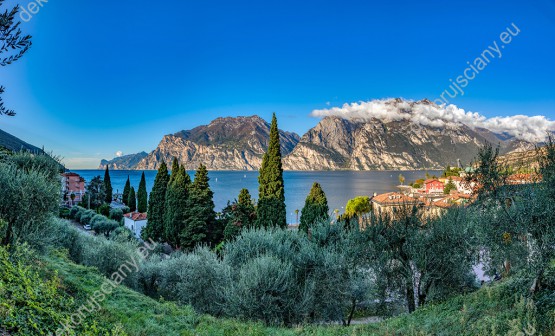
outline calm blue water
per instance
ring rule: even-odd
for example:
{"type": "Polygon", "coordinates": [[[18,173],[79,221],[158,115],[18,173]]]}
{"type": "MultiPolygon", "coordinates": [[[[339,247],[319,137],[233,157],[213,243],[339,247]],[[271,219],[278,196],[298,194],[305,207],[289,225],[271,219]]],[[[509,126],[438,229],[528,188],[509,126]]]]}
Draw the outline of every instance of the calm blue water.
{"type": "MultiPolygon", "coordinates": [[[[404,174],[407,183],[424,177],[426,171],[375,171],[357,172],[347,171],[325,172],[295,172],[285,171],[284,176],[286,204],[289,223],[295,223],[294,209],[302,209],[306,197],[309,192],[313,182],[320,182],[327,196],[330,210],[338,209],[342,212],[347,201],[356,196],[378,194],[397,190],[395,186],[399,185],[398,177],[400,173],[404,174]]],[[[214,191],[214,200],[217,212],[225,207],[228,200],[234,200],[238,196],[240,189],[247,188],[253,197],[258,199],[258,171],[247,172],[241,171],[209,171],[211,189],[214,191]]],[[[128,175],[132,185],[137,191],[142,171],[110,171],[111,181],[114,192],[122,192],[128,175]]],[[[104,176],[104,170],[74,170],[89,182],[95,176],[104,176]]],[[[145,171],[147,189],[150,193],[156,175],[156,171],[145,171]]],[[[440,175],[441,171],[429,171],[430,174],[440,175]]],[[[191,179],[194,175],[194,171],[190,171],[191,179]]]]}

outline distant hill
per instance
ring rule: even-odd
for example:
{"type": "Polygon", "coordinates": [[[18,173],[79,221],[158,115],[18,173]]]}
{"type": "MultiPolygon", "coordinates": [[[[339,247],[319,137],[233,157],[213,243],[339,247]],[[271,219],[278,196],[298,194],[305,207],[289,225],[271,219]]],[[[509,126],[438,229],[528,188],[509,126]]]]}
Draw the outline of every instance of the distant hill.
{"type": "Polygon", "coordinates": [[[109,169],[114,170],[130,170],[134,169],[139,162],[143,159],[149,155],[145,152],[141,152],[141,153],[125,155],[120,157],[117,157],[111,160],[101,160],[99,167],[98,168],[104,170],[107,165],[109,169]]]}
{"type": "Polygon", "coordinates": [[[4,148],[8,150],[13,152],[24,151],[30,151],[36,153],[42,153],[43,150],[24,141],[0,129],[0,148],[4,148]]]}
{"type": "Polygon", "coordinates": [[[0,154],[5,153],[18,152],[23,151],[27,151],[36,154],[44,154],[49,157],[59,165],[60,172],[66,170],[62,163],[56,158],[52,158],[49,153],[43,152],[45,151],[20,139],[0,129],[0,154]]]}

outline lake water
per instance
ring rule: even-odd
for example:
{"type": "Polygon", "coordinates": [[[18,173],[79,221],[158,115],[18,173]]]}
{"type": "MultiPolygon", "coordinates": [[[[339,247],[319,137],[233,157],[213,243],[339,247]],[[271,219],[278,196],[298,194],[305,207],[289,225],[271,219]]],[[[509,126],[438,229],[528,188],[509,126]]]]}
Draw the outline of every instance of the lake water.
{"type": "MultiPolygon", "coordinates": [[[[356,196],[378,194],[397,190],[399,174],[403,174],[407,183],[420,178],[424,178],[426,171],[366,171],[362,172],[350,171],[337,171],[301,172],[285,171],[284,175],[287,216],[288,223],[296,223],[295,209],[302,209],[306,197],[309,192],[313,182],[319,182],[327,195],[330,212],[338,208],[342,214],[347,201],[356,196]]],[[[227,202],[236,199],[241,188],[247,188],[254,199],[258,199],[258,171],[209,171],[211,189],[214,191],[214,200],[217,212],[226,206],[227,202]]],[[[142,171],[120,171],[114,170],[110,171],[111,181],[114,192],[122,192],[128,176],[133,187],[137,191],[142,171]]],[[[104,170],[74,170],[89,182],[95,176],[104,176],[104,170]]],[[[146,184],[149,194],[153,185],[156,171],[145,171],[146,184]]],[[[442,171],[428,171],[429,174],[439,176],[442,171]]],[[[190,170],[189,175],[193,178],[195,172],[190,170]]]]}

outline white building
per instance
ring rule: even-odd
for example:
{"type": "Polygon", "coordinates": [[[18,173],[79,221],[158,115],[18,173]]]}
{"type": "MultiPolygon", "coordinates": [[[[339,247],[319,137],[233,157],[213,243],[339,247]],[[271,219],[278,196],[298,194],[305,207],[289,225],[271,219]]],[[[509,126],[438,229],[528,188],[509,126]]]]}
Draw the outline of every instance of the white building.
{"type": "Polygon", "coordinates": [[[140,238],[142,228],[146,226],[148,221],[147,218],[147,213],[132,212],[124,215],[124,225],[134,233],[137,238],[140,238]]]}

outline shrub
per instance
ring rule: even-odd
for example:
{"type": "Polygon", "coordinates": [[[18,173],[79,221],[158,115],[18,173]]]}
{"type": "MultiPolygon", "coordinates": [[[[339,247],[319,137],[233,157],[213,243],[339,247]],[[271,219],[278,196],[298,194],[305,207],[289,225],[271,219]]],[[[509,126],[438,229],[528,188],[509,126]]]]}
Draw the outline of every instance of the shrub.
{"type": "Polygon", "coordinates": [[[153,256],[146,261],[141,268],[138,274],[137,284],[140,291],[146,295],[157,299],[161,297],[159,286],[162,280],[162,272],[166,264],[164,260],[163,262],[159,257],[153,256]]]}
{"type": "Polygon", "coordinates": [[[177,298],[181,303],[193,306],[198,312],[210,314],[216,316],[222,315],[223,304],[225,301],[223,289],[226,287],[229,276],[229,268],[219,260],[216,254],[205,247],[196,249],[194,252],[181,256],[180,263],[181,268],[178,273],[179,283],[177,286],[177,298]]]}
{"type": "Polygon", "coordinates": [[[70,209],[63,207],[62,206],[59,210],[59,216],[60,218],[64,218],[66,219],[70,217],[70,209]]]}
{"type": "Polygon", "coordinates": [[[110,218],[120,223],[123,218],[123,213],[122,209],[116,208],[110,210],[109,217],[110,218]]]}
{"type": "Polygon", "coordinates": [[[33,170],[33,166],[23,166],[26,168],[20,168],[15,164],[8,162],[0,162],[0,190],[2,194],[0,198],[0,218],[3,218],[8,224],[4,243],[11,243],[17,240],[26,241],[35,245],[40,245],[41,233],[45,230],[47,219],[54,214],[57,214],[59,209],[59,194],[60,192],[59,183],[52,182],[48,171],[43,172],[33,170]]]}
{"type": "Polygon", "coordinates": [[[80,223],[84,225],[89,225],[93,217],[97,215],[95,211],[91,210],[87,210],[81,215],[80,219],[80,223]]]}
{"type": "MultiPolygon", "coordinates": [[[[227,242],[223,250],[224,263],[231,269],[231,281],[226,288],[225,312],[231,316],[245,317],[253,313],[247,307],[251,302],[269,300],[270,298],[256,298],[263,293],[254,291],[249,294],[245,294],[251,287],[259,286],[274,294],[274,298],[280,305],[291,304],[283,307],[279,313],[272,306],[269,316],[253,315],[257,318],[271,324],[290,324],[309,320],[321,322],[346,320],[358,303],[367,299],[370,293],[369,269],[373,266],[361,255],[368,244],[358,230],[345,230],[342,225],[330,226],[327,221],[314,226],[311,240],[307,235],[283,230],[245,230],[235,241],[227,242]],[[268,289],[273,286],[279,289],[281,283],[263,282],[263,277],[277,277],[273,274],[279,266],[285,269],[293,280],[287,291],[268,289]],[[252,274],[258,271],[265,276],[256,279],[252,274]]],[[[290,280],[280,279],[286,283],[290,280]]]]}
{"type": "Polygon", "coordinates": [[[128,242],[132,242],[136,243],[137,242],[137,238],[135,238],[134,233],[126,227],[118,224],[118,227],[111,233],[110,238],[112,240],[116,242],[120,242],[123,243],[128,242]]]}
{"type": "Polygon", "coordinates": [[[98,213],[104,215],[102,216],[109,217],[110,215],[110,205],[106,204],[102,204],[98,209],[98,213]]]}
{"type": "Polygon", "coordinates": [[[99,223],[104,221],[107,220],[107,216],[106,218],[105,216],[100,214],[95,214],[91,219],[89,223],[93,228],[94,230],[94,226],[99,223]]]}
{"type": "Polygon", "coordinates": [[[85,213],[88,210],[84,208],[79,206],[77,211],[74,217],[75,220],[80,223],[81,222],[81,218],[85,213]]]}
{"type": "Polygon", "coordinates": [[[237,277],[226,289],[226,310],[229,315],[244,318],[260,320],[268,324],[279,325],[283,324],[290,325],[295,322],[299,322],[303,311],[305,311],[302,298],[299,298],[292,264],[280,260],[273,256],[261,256],[250,260],[239,270],[237,277]]]}
{"type": "Polygon", "coordinates": [[[63,172],[63,167],[59,162],[59,158],[45,153],[36,154],[24,151],[22,151],[12,155],[7,158],[7,161],[14,164],[18,169],[27,173],[32,172],[41,172],[48,181],[57,185],[59,184],[59,174],[63,172]]]}
{"type": "Polygon", "coordinates": [[[82,253],[81,236],[84,235],[81,231],[76,228],[70,223],[66,221],[60,219],[56,219],[51,222],[50,230],[49,228],[48,232],[53,238],[51,246],[54,247],[63,248],[68,250],[70,258],[79,264],[82,260],[82,253]]]}
{"type": "Polygon", "coordinates": [[[38,335],[56,331],[66,318],[66,313],[72,310],[74,302],[72,297],[62,292],[60,279],[54,275],[47,279],[42,279],[36,271],[30,265],[34,264],[32,251],[26,248],[17,246],[15,252],[10,255],[4,247],[0,246],[0,282],[2,286],[0,292],[0,330],[12,335],[38,335]]]}
{"type": "Polygon", "coordinates": [[[71,219],[75,219],[77,213],[80,209],[84,209],[78,206],[74,206],[70,209],[69,218],[71,219]]]}
{"type": "Polygon", "coordinates": [[[111,233],[115,230],[120,227],[120,224],[117,222],[109,219],[103,216],[102,217],[102,218],[93,223],[92,228],[95,232],[99,234],[103,234],[107,237],[109,237],[111,233]]]}
{"type": "Polygon", "coordinates": [[[114,273],[119,272],[121,275],[120,266],[123,271],[124,277],[123,283],[132,288],[136,288],[136,282],[137,276],[135,266],[129,264],[135,262],[138,266],[141,261],[137,253],[135,244],[127,243],[118,243],[107,240],[102,237],[96,237],[84,234],[81,234],[79,238],[81,246],[81,251],[80,255],[81,263],[87,266],[94,266],[107,277],[113,280],[114,273]]]}

